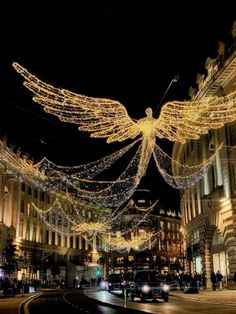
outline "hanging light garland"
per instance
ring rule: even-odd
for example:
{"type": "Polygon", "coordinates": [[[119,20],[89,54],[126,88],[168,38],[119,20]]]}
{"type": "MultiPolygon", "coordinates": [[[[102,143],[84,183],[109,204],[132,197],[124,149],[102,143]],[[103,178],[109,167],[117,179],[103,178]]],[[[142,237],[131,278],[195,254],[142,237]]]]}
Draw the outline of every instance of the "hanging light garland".
{"type": "Polygon", "coordinates": [[[156,165],[160,173],[166,182],[174,188],[181,189],[185,189],[186,187],[190,187],[196,184],[204,175],[204,174],[210,167],[214,161],[216,156],[220,151],[223,146],[223,143],[221,143],[214,153],[207,158],[207,159],[200,163],[195,165],[195,164],[190,165],[186,164],[184,165],[173,159],[163,152],[159,146],[155,145],[153,154],[156,165]],[[178,174],[174,175],[172,172],[173,167],[178,174]]]}
{"type": "MultiPolygon", "coordinates": [[[[82,235],[87,239],[96,235],[105,235],[109,233],[112,236],[116,236],[116,231],[113,231],[115,225],[120,222],[123,216],[131,210],[131,202],[129,202],[122,208],[117,208],[113,210],[85,201],[77,199],[74,200],[70,198],[64,199],[63,204],[57,197],[52,205],[45,209],[46,208],[40,209],[35,203],[31,203],[33,207],[39,214],[44,223],[48,226],[48,228],[60,234],[69,236],[82,235]],[[92,214],[88,217],[88,210],[92,214]],[[84,211],[85,215],[82,214],[84,211]]],[[[124,226],[120,234],[124,236],[136,229],[147,219],[157,202],[148,207],[144,215],[137,221],[132,223],[132,227],[124,226]]]]}
{"type": "Polygon", "coordinates": [[[222,97],[215,96],[195,101],[171,101],[164,105],[158,118],[153,117],[151,108],[146,109],[146,117],[138,120],[131,119],[125,108],[119,101],[103,98],[90,97],[55,87],[42,81],[28,71],[18,63],[13,63],[13,67],[25,78],[24,84],[34,95],[33,100],[41,105],[45,111],[56,116],[62,121],[77,124],[80,131],[89,132],[91,137],[106,138],[107,143],[140,137],[141,143],[129,165],[116,181],[106,182],[97,181],[93,179],[96,175],[106,169],[132,147],[132,143],[122,150],[90,164],[78,166],[73,170],[67,167],[61,167],[53,164],[44,159],[38,166],[47,164],[51,170],[50,186],[54,188],[64,183],[68,190],[72,190],[80,198],[106,206],[116,207],[128,200],[135,190],[141,179],[145,175],[150,159],[154,155],[157,167],[166,182],[175,188],[183,189],[193,185],[203,176],[205,170],[208,169],[218,151],[214,153],[202,162],[201,166],[187,165],[181,165],[165,154],[156,143],[156,138],[164,138],[174,142],[179,142],[183,144],[192,139],[197,140],[201,134],[206,134],[208,130],[222,127],[225,123],[234,121],[236,117],[236,91],[222,97]],[[174,162],[175,168],[179,166],[178,176],[173,175],[171,170],[174,162]]]}

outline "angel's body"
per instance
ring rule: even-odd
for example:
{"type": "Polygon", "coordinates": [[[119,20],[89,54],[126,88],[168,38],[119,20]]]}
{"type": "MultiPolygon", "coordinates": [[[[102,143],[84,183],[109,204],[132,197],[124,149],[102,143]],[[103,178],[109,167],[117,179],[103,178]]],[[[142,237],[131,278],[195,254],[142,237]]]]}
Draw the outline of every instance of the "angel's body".
{"type": "Polygon", "coordinates": [[[146,117],[142,118],[137,121],[137,125],[139,126],[141,135],[142,135],[141,149],[141,153],[137,176],[140,178],[144,176],[146,172],[147,168],[153,152],[156,139],[156,132],[155,128],[156,120],[153,116],[153,114],[152,109],[149,107],[145,109],[146,117]]]}

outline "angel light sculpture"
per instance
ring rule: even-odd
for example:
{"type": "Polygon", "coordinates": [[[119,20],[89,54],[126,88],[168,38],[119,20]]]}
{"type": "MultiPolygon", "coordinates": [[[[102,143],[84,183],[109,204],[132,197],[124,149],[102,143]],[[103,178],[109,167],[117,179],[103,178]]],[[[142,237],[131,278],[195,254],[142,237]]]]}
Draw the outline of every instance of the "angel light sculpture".
{"type": "MultiPolygon", "coordinates": [[[[163,152],[156,142],[156,138],[163,139],[184,144],[189,140],[197,140],[202,134],[206,134],[211,129],[218,129],[228,122],[236,120],[236,91],[222,97],[215,96],[195,101],[170,101],[163,105],[158,118],[154,118],[151,107],[146,109],[146,117],[138,120],[132,119],[128,114],[126,109],[119,101],[103,98],[88,97],[65,89],[57,88],[40,80],[19,64],[14,62],[12,67],[25,78],[24,84],[34,95],[33,100],[41,105],[46,112],[56,116],[62,121],[77,124],[79,130],[89,132],[91,137],[105,138],[107,143],[111,143],[117,141],[121,142],[130,139],[140,138],[140,145],[134,158],[123,174],[113,183],[101,183],[101,187],[95,193],[90,182],[96,182],[96,188],[98,181],[90,181],[83,184],[78,169],[66,167],[59,167],[51,163],[51,167],[57,172],[56,177],[69,172],[71,176],[66,181],[73,188],[77,190],[77,194],[89,200],[93,200],[107,206],[118,206],[130,197],[146,172],[152,154],[158,169],[163,177],[172,187],[182,189],[194,185],[203,175],[205,170],[209,168],[220,148],[198,165],[185,165],[179,163],[163,152]],[[178,169],[178,176],[172,174],[170,170],[173,166],[178,169]],[[122,201],[117,195],[123,195],[122,201]],[[76,174],[71,173],[76,170],[76,174]],[[127,175],[132,172],[132,176],[127,175]]],[[[120,153],[85,166],[86,171],[92,167],[94,172],[93,176],[107,167],[131,147],[127,147],[120,153]]]]}

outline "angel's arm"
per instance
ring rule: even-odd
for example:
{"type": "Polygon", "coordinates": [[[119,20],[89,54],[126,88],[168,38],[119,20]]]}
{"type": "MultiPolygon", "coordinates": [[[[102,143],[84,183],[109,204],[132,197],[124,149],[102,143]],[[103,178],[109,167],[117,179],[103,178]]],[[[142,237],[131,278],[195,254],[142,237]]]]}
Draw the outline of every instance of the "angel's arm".
{"type": "Polygon", "coordinates": [[[166,138],[172,141],[176,141],[184,143],[189,139],[198,139],[201,134],[206,134],[211,129],[217,129],[222,127],[226,123],[236,120],[236,90],[226,96],[220,97],[215,96],[213,97],[209,97],[199,101],[173,101],[165,104],[162,109],[160,115],[155,124],[156,135],[161,138],[166,138]]]}
{"type": "Polygon", "coordinates": [[[77,124],[79,125],[78,129],[82,131],[87,131],[91,133],[91,137],[107,138],[107,142],[122,141],[129,138],[133,138],[140,134],[140,131],[138,126],[129,116],[124,106],[119,101],[103,98],[90,97],[69,91],[69,90],[57,88],[40,80],[35,76],[30,73],[23,67],[14,61],[13,66],[25,79],[24,84],[34,95],[33,100],[43,106],[45,111],[58,117],[62,121],[77,124]]]}

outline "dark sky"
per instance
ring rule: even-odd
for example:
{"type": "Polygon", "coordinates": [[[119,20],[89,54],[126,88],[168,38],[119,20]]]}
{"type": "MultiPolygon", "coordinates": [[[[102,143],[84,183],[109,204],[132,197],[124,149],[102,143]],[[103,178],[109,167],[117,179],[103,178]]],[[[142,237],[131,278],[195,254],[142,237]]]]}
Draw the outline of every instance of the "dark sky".
{"type": "MultiPolygon", "coordinates": [[[[60,121],[42,110],[39,105],[33,102],[30,92],[23,87],[21,78],[12,67],[12,62],[17,61],[43,80],[56,86],[61,87],[90,96],[105,97],[118,100],[124,104],[132,118],[144,117],[145,107],[150,106],[155,110],[172,78],[177,74],[181,77],[178,82],[172,86],[165,98],[158,108],[167,100],[180,100],[189,99],[188,92],[190,86],[195,86],[197,73],[205,73],[205,61],[208,56],[214,59],[217,55],[217,42],[222,41],[228,44],[232,41],[230,31],[233,21],[236,17],[233,1],[139,1],[135,0],[113,1],[14,1],[0,1],[0,102],[1,106],[0,121],[0,135],[7,135],[9,141],[29,154],[37,162],[44,156],[57,163],[68,165],[79,164],[98,159],[124,145],[106,144],[104,140],[90,139],[88,134],[77,131],[77,127],[60,121]]],[[[151,163],[146,177],[141,181],[140,188],[149,188],[155,198],[160,198],[160,202],[168,207],[178,207],[178,192],[169,187],[159,175],[151,163]]],[[[171,145],[159,141],[160,145],[170,152],[171,145]]]]}

